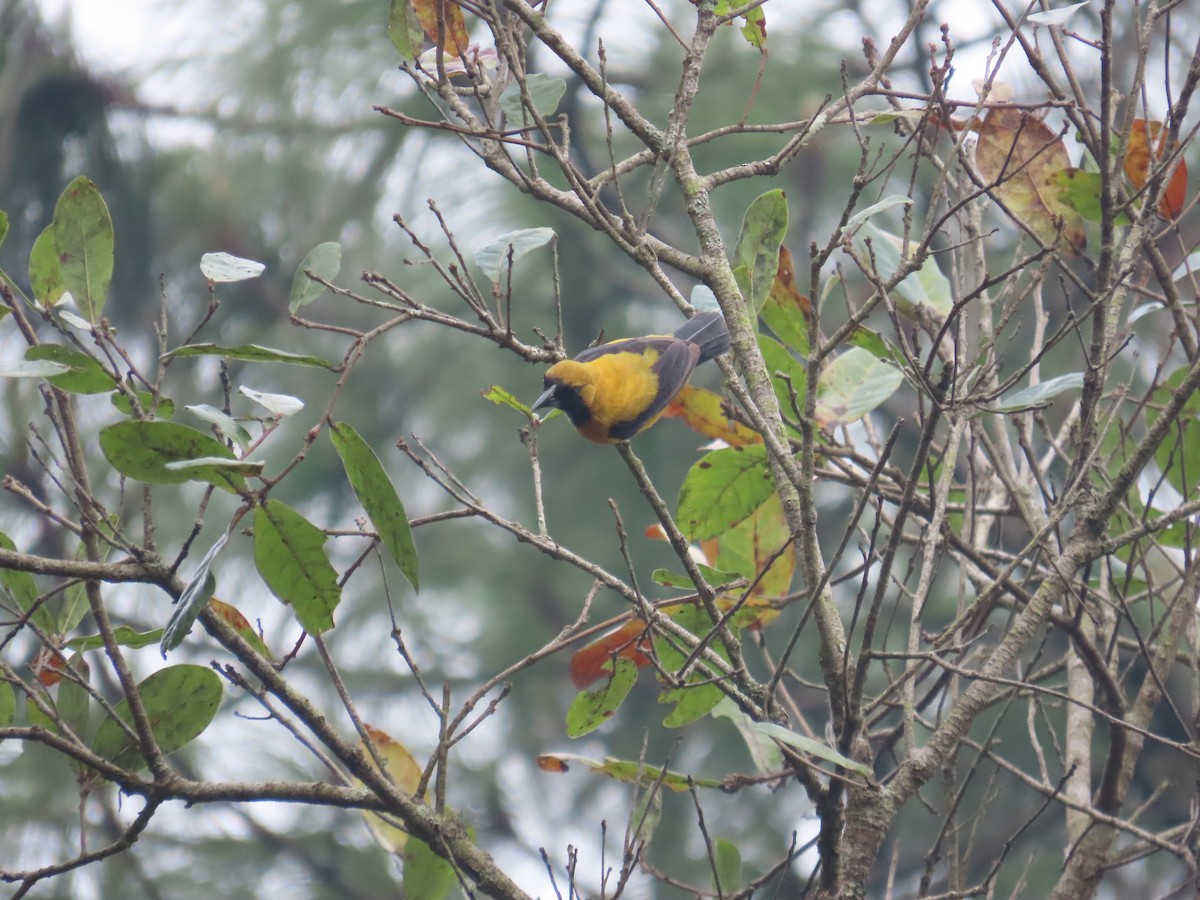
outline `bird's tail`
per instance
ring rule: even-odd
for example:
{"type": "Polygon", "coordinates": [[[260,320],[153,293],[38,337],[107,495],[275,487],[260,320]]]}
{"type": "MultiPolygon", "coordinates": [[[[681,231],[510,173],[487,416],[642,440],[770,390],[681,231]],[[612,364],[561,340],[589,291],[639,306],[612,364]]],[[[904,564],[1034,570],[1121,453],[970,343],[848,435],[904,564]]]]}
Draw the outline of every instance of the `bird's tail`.
{"type": "Polygon", "coordinates": [[[674,337],[697,345],[700,349],[700,356],[697,364],[710,360],[728,351],[731,346],[730,336],[723,315],[719,310],[699,313],[687,321],[674,332],[674,337]]]}

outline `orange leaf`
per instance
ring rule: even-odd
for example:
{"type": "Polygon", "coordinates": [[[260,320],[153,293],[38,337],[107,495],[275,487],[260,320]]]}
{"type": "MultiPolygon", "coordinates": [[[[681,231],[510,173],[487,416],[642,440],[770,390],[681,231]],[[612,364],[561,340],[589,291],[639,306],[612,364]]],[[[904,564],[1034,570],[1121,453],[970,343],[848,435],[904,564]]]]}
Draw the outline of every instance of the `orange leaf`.
{"type": "Polygon", "coordinates": [[[801,313],[808,314],[811,309],[811,303],[808,297],[804,295],[798,290],[795,280],[794,264],[790,252],[786,247],[781,245],[779,256],[779,262],[776,274],[776,280],[772,287],[772,294],[778,292],[778,296],[797,307],[801,313]]]}
{"type": "MultiPolygon", "coordinates": [[[[1134,121],[1124,161],[1124,172],[1136,190],[1140,190],[1148,180],[1150,168],[1150,143],[1156,143],[1154,154],[1156,159],[1162,159],[1167,149],[1166,135],[1162,133],[1163,122],[1158,121],[1148,121],[1139,118],[1134,121]]],[[[1172,174],[1170,180],[1161,196],[1158,208],[1159,216],[1169,220],[1175,220],[1181,215],[1187,194],[1187,164],[1181,159],[1172,174]]]]}
{"type": "Polygon", "coordinates": [[[238,632],[241,637],[249,643],[260,653],[265,657],[271,658],[271,653],[259,634],[253,628],[247,619],[237,608],[214,597],[209,599],[209,608],[238,632]]]}
{"type": "Polygon", "coordinates": [[[57,684],[61,679],[61,673],[66,667],[67,663],[61,651],[44,646],[39,652],[31,664],[31,668],[34,674],[43,685],[48,688],[57,684]]]}
{"type": "Polygon", "coordinates": [[[664,530],[661,525],[656,523],[647,527],[644,532],[644,536],[649,539],[658,541],[667,542],[668,538],[664,530]]]}
{"type": "Polygon", "coordinates": [[[767,600],[750,598],[746,602],[735,620],[738,625],[760,631],[762,627],[780,616],[780,610],[772,605],[767,600]]]}
{"type": "MultiPolygon", "coordinates": [[[[385,732],[364,722],[364,728],[379,757],[386,766],[387,773],[395,784],[406,793],[413,794],[419,785],[422,773],[421,767],[406,747],[385,732]]],[[[404,830],[393,825],[375,813],[363,811],[368,827],[380,845],[391,853],[402,854],[406,847],[408,835],[404,830]]],[[[359,746],[372,767],[378,769],[374,756],[370,754],[364,744],[360,741],[359,746]]],[[[357,786],[363,783],[351,775],[351,782],[357,786]]]]}
{"type": "Polygon", "coordinates": [[[422,769],[405,746],[380,729],[364,722],[364,728],[376,750],[387,766],[388,773],[398,787],[411,795],[418,787],[422,773],[422,769]]]}
{"type": "Polygon", "coordinates": [[[1086,240],[1082,217],[1062,201],[1052,177],[1072,166],[1065,143],[1041,121],[1016,109],[994,108],[989,110],[980,126],[975,154],[976,167],[984,180],[990,183],[990,192],[1043,242],[1052,246],[1059,245],[1068,252],[1078,254],[1085,248],[1086,240]]]}
{"type": "Polygon", "coordinates": [[[569,766],[560,756],[552,754],[541,754],[536,757],[536,764],[540,770],[553,773],[565,773],[569,771],[569,766]]]}
{"type": "Polygon", "coordinates": [[[646,637],[647,627],[643,620],[635,618],[577,651],[571,658],[571,676],[573,684],[581,690],[602,677],[611,676],[611,672],[604,672],[601,668],[613,658],[627,658],[640,669],[649,663],[649,642],[646,637]]]}
{"type": "Polygon", "coordinates": [[[811,300],[799,291],[796,285],[793,260],[786,247],[781,246],[776,276],[766,302],[760,312],[760,316],[783,343],[802,355],[807,355],[809,348],[809,317],[811,313],[811,300]]]}
{"type": "Polygon", "coordinates": [[[455,58],[460,57],[466,50],[469,44],[469,39],[462,10],[454,0],[413,0],[413,4],[425,32],[436,45],[442,46],[446,55],[455,58]],[[439,6],[442,10],[445,39],[444,44],[439,44],[439,28],[438,24],[439,6]]]}
{"type": "Polygon", "coordinates": [[[687,385],[674,398],[662,414],[667,417],[682,417],[687,426],[710,438],[723,440],[731,446],[740,447],[761,442],[761,437],[751,429],[729,418],[723,410],[721,396],[712,392],[687,385]]]}

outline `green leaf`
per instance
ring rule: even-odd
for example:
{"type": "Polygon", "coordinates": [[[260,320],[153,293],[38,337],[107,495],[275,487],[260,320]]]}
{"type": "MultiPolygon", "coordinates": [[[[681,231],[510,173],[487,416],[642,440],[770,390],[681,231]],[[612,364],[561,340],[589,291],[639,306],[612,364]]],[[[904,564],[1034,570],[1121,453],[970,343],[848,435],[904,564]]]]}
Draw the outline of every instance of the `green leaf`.
{"type": "Polygon", "coordinates": [[[773,723],[756,723],[752,726],[757,732],[781,742],[809,755],[814,756],[869,778],[872,776],[872,770],[867,766],[850,759],[837,751],[816,740],[800,735],[773,723]]]}
{"type": "Polygon", "coordinates": [[[754,721],[741,710],[732,699],[727,697],[711,711],[711,715],[714,719],[725,718],[732,722],[745,743],[758,772],[764,774],[778,771],[783,763],[782,753],[774,740],[754,730],[754,721]]]}
{"type": "MultiPolygon", "coordinates": [[[[696,603],[687,603],[672,609],[669,614],[672,621],[698,638],[705,636],[712,630],[714,623],[705,610],[696,603]]],[[[655,653],[664,669],[669,672],[678,672],[687,660],[688,651],[680,648],[680,643],[677,638],[663,634],[655,634],[654,639],[655,653]]],[[[719,655],[723,651],[715,645],[714,649],[719,655]]]]}
{"type": "Polygon", "coordinates": [[[295,354],[272,348],[251,344],[227,347],[206,343],[183,346],[163,355],[164,360],[176,358],[211,356],[249,361],[272,362],[314,367],[320,367],[332,370],[338,368],[335,364],[317,356],[295,354]]]}
{"type": "Polygon", "coordinates": [[[342,248],[340,243],[331,241],[319,244],[310,251],[301,262],[294,275],[290,294],[289,311],[294,314],[299,308],[316,299],[327,290],[324,285],[308,277],[305,270],[311,270],[313,274],[327,281],[332,281],[340,270],[342,248]]]}
{"type": "Polygon", "coordinates": [[[186,410],[206,422],[216,427],[219,433],[225,437],[234,440],[243,448],[247,447],[252,439],[249,432],[231,417],[222,411],[206,404],[184,406],[186,410]]]}
{"type": "Polygon", "coordinates": [[[16,699],[14,691],[10,683],[4,681],[0,681],[0,727],[6,727],[11,724],[15,717],[16,705],[16,699]]]}
{"type": "Polygon", "coordinates": [[[728,896],[736,892],[742,881],[742,860],[739,848],[729,840],[719,838],[714,842],[713,875],[713,887],[718,896],[728,896]]]}
{"type": "Polygon", "coordinates": [[[821,372],[818,380],[816,418],[822,428],[835,428],[854,422],[878,408],[898,389],[903,380],[903,375],[896,367],[880,360],[865,349],[854,347],[839,356],[821,372]]]}
{"type": "Polygon", "coordinates": [[[389,9],[387,24],[387,31],[391,43],[404,59],[410,62],[415,61],[419,56],[423,47],[424,37],[419,17],[410,0],[392,0],[389,9]]]}
{"type": "Polygon", "coordinates": [[[997,400],[994,409],[999,412],[1013,412],[1046,406],[1053,398],[1066,391],[1081,388],[1083,384],[1083,373],[1070,373],[1021,389],[1009,391],[997,400]]]}
{"type": "Polygon", "coordinates": [[[743,219],[732,262],[733,267],[745,267],[748,278],[748,292],[745,298],[757,315],[765,303],[775,279],[779,261],[779,251],[788,228],[788,212],[786,198],[782,190],[776,189],[762,194],[752,202],[743,219]]]}
{"type": "MultiPolygon", "coordinates": [[[[744,23],[740,30],[746,41],[756,48],[764,52],[767,37],[765,21],[765,14],[761,7],[756,7],[741,17],[744,23]]],[[[727,16],[738,4],[733,0],[717,0],[714,9],[715,14],[722,17],[727,16]]]]}
{"type": "Polygon", "coordinates": [[[695,778],[686,774],[661,769],[636,760],[624,760],[607,757],[601,762],[577,754],[556,752],[538,755],[538,766],[544,771],[566,772],[571,764],[577,763],[596,773],[627,784],[658,784],[676,793],[690,790],[690,782],[699,787],[720,789],[723,785],[721,781],[713,779],[695,778]]]}
{"type": "MultiPolygon", "coordinates": [[[[686,685],[662,692],[657,700],[661,704],[676,704],[663,723],[665,727],[676,728],[689,724],[706,715],[721,702],[725,694],[716,684],[711,683],[711,674],[703,664],[688,674],[687,681],[704,683],[686,685]]],[[[704,609],[697,604],[685,604],[671,611],[669,618],[700,639],[713,631],[715,624],[704,609]]],[[[654,639],[655,652],[663,668],[669,672],[678,672],[687,660],[687,653],[678,646],[678,641],[666,635],[656,635],[654,639]]],[[[723,659],[727,659],[726,651],[717,641],[711,647],[723,659]]]]}
{"type": "MultiPolygon", "coordinates": [[[[54,720],[39,709],[32,695],[26,694],[25,702],[26,708],[26,715],[30,725],[41,727],[52,733],[58,733],[58,729],[54,720]]],[[[48,696],[41,694],[43,701],[54,707],[48,696]]]]}
{"type": "MultiPolygon", "coordinates": [[[[717,562],[721,569],[745,578],[749,582],[757,581],[754,594],[764,596],[781,596],[789,591],[796,564],[794,554],[787,552],[778,555],[761,576],[760,571],[788,542],[790,534],[778,494],[772,494],[751,515],[720,536],[717,562]]],[[[733,618],[736,624],[739,615],[750,613],[748,607],[733,618]]]]}
{"type": "MultiPolygon", "coordinates": [[[[58,618],[57,633],[62,634],[67,634],[77,627],[90,610],[84,582],[77,582],[67,587],[64,592],[64,602],[58,618]]],[[[86,558],[86,554],[77,553],[76,556],[86,558]]]]}
{"type": "MultiPolygon", "coordinates": [[[[79,624],[90,610],[85,583],[78,581],[66,587],[64,594],[64,602],[58,618],[57,633],[65,635],[73,631],[79,624]]],[[[77,547],[74,554],[75,560],[82,560],[87,559],[87,547],[81,542],[77,547]]]]}
{"type": "Polygon", "coordinates": [[[626,833],[634,844],[647,844],[652,838],[662,818],[662,792],[656,784],[642,784],[635,786],[627,824],[626,833]]]}
{"type": "Polygon", "coordinates": [[[638,672],[636,664],[627,658],[619,657],[612,662],[605,664],[605,668],[614,671],[605,683],[595,690],[578,694],[569,708],[566,719],[566,735],[575,739],[590,733],[598,728],[614,715],[635,684],[638,672]]]}
{"type": "MultiPolygon", "coordinates": [[[[655,583],[665,586],[691,591],[695,591],[695,585],[687,575],[670,571],[666,569],[655,569],[652,574],[652,579],[655,583]]],[[[725,584],[735,580],[740,576],[703,565],[698,565],[697,567],[709,585],[716,585],[725,584]]]]}
{"type": "MultiPolygon", "coordinates": [[[[205,665],[177,665],[160,670],[138,684],[138,692],[150,723],[152,734],[163,753],[170,753],[183,747],[204,731],[214,717],[222,699],[221,678],[205,665]]],[[[139,771],[146,766],[137,743],[111,715],[101,722],[92,744],[93,752],[123,769],[139,771]]],[[[127,698],[116,706],[114,711],[121,720],[131,723],[127,698]]]]}
{"type": "MultiPolygon", "coordinates": [[[[943,319],[952,311],[953,300],[948,279],[943,275],[930,254],[919,267],[895,286],[893,296],[898,310],[905,315],[911,315],[917,306],[924,305],[943,319]]],[[[914,249],[911,243],[906,247],[902,238],[867,221],[853,239],[866,266],[870,267],[874,257],[874,274],[882,283],[890,279],[901,266],[904,257],[914,249]],[[871,241],[870,254],[866,247],[866,239],[871,241]]]]}
{"type": "Polygon", "coordinates": [[[229,532],[224,532],[214,543],[202,559],[192,577],[176,602],[176,609],[162,633],[160,643],[160,652],[165,660],[167,652],[179,646],[190,631],[196,619],[207,606],[216,589],[216,580],[211,571],[212,562],[227,543],[229,538],[229,532]]]}
{"type": "Polygon", "coordinates": [[[53,225],[47,225],[35,240],[31,249],[29,261],[30,284],[35,300],[44,308],[51,308],[61,299],[66,291],[58,256],[54,246],[53,225]]]}
{"type": "Polygon", "coordinates": [[[34,378],[43,379],[69,372],[70,368],[61,364],[50,361],[35,361],[31,362],[22,360],[8,363],[0,364],[0,377],[13,378],[34,378]]]}
{"type": "Polygon", "coordinates": [[[192,428],[176,423],[161,421],[138,421],[126,420],[104,428],[100,433],[100,447],[106,458],[121,474],[133,479],[154,484],[177,484],[192,480],[207,482],[233,493],[246,489],[244,479],[238,470],[229,471],[211,464],[181,469],[168,467],[171,463],[193,462],[210,458],[218,460],[235,460],[234,454],[222,443],[211,436],[192,428]]]}
{"type": "Polygon", "coordinates": [[[508,268],[510,248],[512,261],[514,267],[518,260],[532,251],[548,244],[557,238],[555,230],[546,226],[509,232],[491,240],[475,254],[474,261],[494,285],[498,285],[508,268]]]}
{"type": "Polygon", "coordinates": [[[191,480],[200,480],[215,484],[234,476],[260,476],[265,464],[261,462],[249,460],[227,459],[220,457],[200,457],[195,459],[182,460],[166,463],[164,469],[171,472],[181,472],[187,474],[191,480]]]}
{"type": "Polygon", "coordinates": [[[795,288],[794,275],[789,271],[788,278],[784,278],[784,266],[788,265],[790,271],[790,254],[781,254],[780,269],[760,313],[762,319],[783,344],[804,357],[809,353],[809,330],[805,310],[809,301],[795,288]]]}
{"type": "MultiPolygon", "coordinates": [[[[1169,430],[1157,449],[1155,455],[1156,463],[1169,483],[1186,499],[1195,496],[1196,486],[1200,479],[1200,393],[1193,393],[1185,404],[1176,423],[1169,430]]],[[[1174,371],[1153,394],[1153,401],[1147,415],[1147,424],[1152,425],[1159,415],[1158,410],[1164,407],[1187,373],[1186,367],[1174,371]]],[[[1160,534],[1160,542],[1166,544],[1172,539],[1160,534]]],[[[1157,518],[1159,513],[1153,513],[1146,518],[1157,518]]]]}
{"type": "Polygon", "coordinates": [[[928,109],[904,109],[902,110],[887,110],[878,113],[864,124],[870,126],[890,124],[898,120],[921,121],[931,114],[928,109]]]}
{"type": "Polygon", "coordinates": [[[434,853],[425,842],[414,836],[410,836],[405,850],[402,876],[405,896],[433,900],[444,900],[458,883],[454,868],[449,862],[434,853]]]}
{"type": "Polygon", "coordinates": [[[54,249],[58,256],[63,283],[88,321],[94,325],[100,320],[113,271],[114,235],[111,217],[97,186],[87,176],[79,176],[67,187],[56,204],[52,222],[54,249]]]}
{"type": "Polygon", "coordinates": [[[767,32],[764,8],[760,6],[752,9],[743,16],[743,24],[740,31],[747,42],[760,51],[765,50],[767,39],[767,32]]]}
{"type": "MultiPolygon", "coordinates": [[[[163,419],[171,419],[175,413],[175,403],[169,398],[155,395],[147,391],[137,391],[136,395],[143,414],[148,414],[163,419]]],[[[126,416],[134,416],[133,406],[128,396],[118,390],[110,394],[110,400],[113,406],[126,416]]]]}
{"type": "Polygon", "coordinates": [[[793,403],[787,380],[776,374],[781,373],[789,378],[796,395],[795,403],[803,413],[807,379],[807,371],[782,344],[767,336],[759,334],[758,344],[781,410],[785,418],[794,419],[797,415],[793,403]]]}
{"type": "MultiPolygon", "coordinates": [[[[661,704],[675,704],[663,721],[664,728],[679,728],[692,723],[707,715],[725,696],[724,692],[714,683],[705,683],[685,686],[662,692],[657,700],[661,704]]],[[[707,676],[691,675],[689,681],[707,681],[707,676]]]]}
{"type": "Polygon", "coordinates": [[[878,359],[885,361],[899,362],[901,355],[898,349],[884,338],[878,332],[861,325],[855,328],[847,338],[847,343],[865,350],[878,359]]]}
{"type": "Polygon", "coordinates": [[[254,510],[254,555],[257,568],[272,593],[285,604],[291,605],[304,629],[315,636],[334,627],[332,615],[341,597],[336,574],[324,551],[325,533],[281,501],[269,500],[254,510]]]}
{"type": "Polygon", "coordinates": [[[227,623],[252,647],[265,658],[272,659],[272,653],[260,635],[254,629],[242,613],[235,607],[220,600],[213,596],[208,602],[209,609],[212,614],[222,619],[227,623]]]}
{"type": "Polygon", "coordinates": [[[41,344],[27,349],[25,359],[31,361],[48,360],[68,367],[69,371],[62,374],[46,377],[47,381],[60,389],[74,393],[85,394],[105,393],[114,390],[115,380],[96,359],[86,354],[57,344],[41,344]]]}
{"type": "Polygon", "coordinates": [[[380,539],[414,590],[419,590],[418,560],[407,515],[398,494],[374,452],[349,423],[339,422],[330,427],[330,438],[341,460],[352,489],[367,513],[380,539]]]}
{"type": "MultiPolygon", "coordinates": [[[[144,632],[140,632],[129,626],[120,626],[113,629],[113,637],[118,645],[133,649],[137,649],[157,643],[161,638],[164,629],[156,629],[144,632]]],[[[66,642],[67,647],[81,651],[99,649],[104,646],[103,636],[99,634],[75,637],[66,642]]]]}
{"type": "Polygon", "coordinates": [[[904,195],[897,194],[888,196],[856,213],[847,220],[844,231],[850,232],[863,222],[879,213],[898,206],[911,206],[913,202],[912,198],[904,195]]]}
{"type": "Polygon", "coordinates": [[[7,213],[1,210],[0,211],[0,246],[2,246],[9,230],[9,219],[7,213]]]}
{"type": "Polygon", "coordinates": [[[515,395],[496,385],[492,385],[487,390],[481,391],[481,396],[498,406],[507,406],[526,415],[532,414],[528,405],[520,401],[515,395]]]}
{"type": "MultiPolygon", "coordinates": [[[[16,609],[23,615],[32,608],[39,595],[35,580],[30,573],[13,569],[0,567],[0,585],[9,596],[16,609]]],[[[31,617],[31,621],[46,634],[56,634],[55,619],[44,602],[31,617]]],[[[7,533],[0,532],[0,548],[16,552],[17,548],[7,533]]]]}
{"type": "MultiPolygon", "coordinates": [[[[56,707],[58,718],[62,725],[81,740],[86,740],[91,707],[91,698],[86,686],[89,680],[90,668],[80,652],[76,652],[68,659],[68,667],[79,680],[77,681],[65,673],[57,686],[56,707]]],[[[86,767],[79,763],[72,761],[72,767],[82,772],[86,767]]],[[[62,733],[66,733],[64,729],[55,729],[62,733]]]]}
{"type": "Polygon", "coordinates": [[[691,467],[680,489],[676,518],[684,534],[691,540],[702,540],[719,536],[747,517],[776,490],[766,463],[766,452],[763,445],[751,445],[743,448],[726,448],[712,451],[691,467]]]}
{"type": "MultiPolygon", "coordinates": [[[[540,73],[533,73],[526,76],[526,86],[534,108],[544,119],[555,112],[566,88],[565,80],[540,73]]],[[[522,122],[524,114],[519,84],[513,83],[504,90],[499,99],[499,107],[513,122],[522,122]]]]}
{"type": "MultiPolygon", "coordinates": [[[[1102,219],[1101,194],[1101,175],[1097,172],[1089,172],[1079,168],[1068,168],[1054,172],[1049,177],[1048,182],[1059,190],[1058,199],[1090,222],[1099,223],[1102,219]]],[[[1129,225],[1131,220],[1125,212],[1119,212],[1113,218],[1113,224],[1119,226],[1129,225]]]]}

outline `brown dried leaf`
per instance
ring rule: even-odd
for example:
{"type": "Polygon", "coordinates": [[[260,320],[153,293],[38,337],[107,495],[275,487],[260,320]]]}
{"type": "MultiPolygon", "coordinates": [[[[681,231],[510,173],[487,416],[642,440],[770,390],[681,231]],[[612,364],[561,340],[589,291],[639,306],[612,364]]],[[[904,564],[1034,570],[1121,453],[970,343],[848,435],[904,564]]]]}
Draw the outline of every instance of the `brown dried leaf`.
{"type": "MultiPolygon", "coordinates": [[[[364,727],[377,753],[387,767],[387,773],[398,787],[407,793],[414,793],[419,785],[422,769],[405,746],[380,729],[364,722],[364,727]]],[[[370,830],[382,847],[393,854],[403,854],[406,848],[409,834],[375,813],[363,811],[363,815],[370,830]]],[[[378,768],[374,758],[361,741],[359,746],[373,768],[378,768]]],[[[351,775],[351,782],[357,786],[363,783],[351,775]]]]}
{"type": "Polygon", "coordinates": [[[990,109],[981,123],[975,154],[976,166],[982,178],[991,184],[990,191],[1011,213],[1045,243],[1078,254],[1086,247],[1086,239],[1082,217],[1062,201],[1054,176],[1072,166],[1065,143],[1041,121],[1017,109],[990,109]]]}
{"type": "Polygon", "coordinates": [[[762,442],[761,436],[749,428],[728,417],[724,412],[722,398],[713,392],[687,385],[674,398],[663,413],[664,417],[681,417],[690,428],[710,438],[722,440],[734,448],[762,442]]]}
{"type": "Polygon", "coordinates": [[[61,680],[62,672],[66,667],[67,663],[61,651],[44,646],[38,653],[31,664],[31,669],[39,681],[47,688],[55,686],[61,680]]]}
{"type": "MultiPolygon", "coordinates": [[[[1134,121],[1124,161],[1124,172],[1136,190],[1140,190],[1148,179],[1150,167],[1150,145],[1155,143],[1154,158],[1161,160],[1166,152],[1166,135],[1162,133],[1163,123],[1159,121],[1149,121],[1139,118],[1134,121]]],[[[1168,220],[1177,219],[1181,214],[1186,201],[1188,176],[1186,162],[1180,160],[1161,196],[1158,208],[1159,215],[1168,220]]]]}
{"type": "Polygon", "coordinates": [[[603,668],[615,658],[625,658],[632,662],[640,669],[649,664],[650,643],[647,635],[648,627],[641,618],[635,618],[578,650],[571,658],[570,671],[572,681],[575,686],[582,689],[610,673],[603,668]]]}
{"type": "Polygon", "coordinates": [[[438,10],[440,5],[443,10],[445,40],[442,46],[447,57],[458,58],[465,52],[469,44],[469,38],[462,10],[454,0],[413,0],[413,5],[425,32],[435,44],[439,45],[438,10]]]}

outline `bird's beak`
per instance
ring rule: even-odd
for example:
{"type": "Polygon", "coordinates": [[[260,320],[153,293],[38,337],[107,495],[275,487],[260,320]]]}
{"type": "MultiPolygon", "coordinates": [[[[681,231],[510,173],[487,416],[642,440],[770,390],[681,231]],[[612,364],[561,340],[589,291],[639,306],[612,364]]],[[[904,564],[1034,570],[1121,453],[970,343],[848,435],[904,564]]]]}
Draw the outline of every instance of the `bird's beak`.
{"type": "Polygon", "coordinates": [[[535,410],[545,407],[553,407],[557,406],[556,402],[556,394],[557,386],[552,386],[539,396],[530,409],[535,410]]]}

